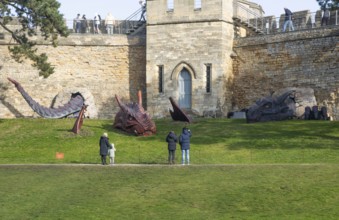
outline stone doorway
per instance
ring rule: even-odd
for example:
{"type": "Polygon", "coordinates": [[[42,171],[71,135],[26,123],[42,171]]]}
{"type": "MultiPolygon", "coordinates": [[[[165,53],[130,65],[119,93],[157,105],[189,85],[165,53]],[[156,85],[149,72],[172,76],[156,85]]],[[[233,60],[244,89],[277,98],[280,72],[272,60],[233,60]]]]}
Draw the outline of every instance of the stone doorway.
{"type": "Polygon", "coordinates": [[[191,109],[192,97],[192,79],[191,75],[187,69],[185,68],[183,68],[179,75],[178,82],[179,80],[179,95],[178,104],[180,108],[187,109],[191,109]]]}

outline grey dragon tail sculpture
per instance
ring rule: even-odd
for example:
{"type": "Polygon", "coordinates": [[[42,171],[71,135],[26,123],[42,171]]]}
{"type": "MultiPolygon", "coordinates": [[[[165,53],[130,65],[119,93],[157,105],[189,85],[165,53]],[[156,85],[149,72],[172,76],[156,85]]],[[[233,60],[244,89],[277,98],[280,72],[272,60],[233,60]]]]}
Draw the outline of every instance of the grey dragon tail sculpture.
{"type": "Polygon", "coordinates": [[[31,97],[30,96],[16,80],[9,78],[7,79],[14,84],[16,88],[21,94],[25,100],[34,111],[42,117],[47,118],[62,118],[67,116],[71,114],[79,112],[84,104],[84,99],[80,93],[77,93],[73,94],[70,101],[64,105],[57,108],[49,108],[42,106],[31,97]]]}

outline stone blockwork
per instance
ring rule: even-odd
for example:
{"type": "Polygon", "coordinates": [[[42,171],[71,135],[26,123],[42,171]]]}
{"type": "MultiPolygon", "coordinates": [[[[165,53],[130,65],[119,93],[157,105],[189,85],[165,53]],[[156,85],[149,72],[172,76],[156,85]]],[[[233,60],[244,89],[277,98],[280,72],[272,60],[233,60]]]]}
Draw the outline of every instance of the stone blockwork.
{"type": "Polygon", "coordinates": [[[339,26],[329,28],[322,28],[305,31],[293,32],[286,34],[282,34],[235,39],[233,49],[236,54],[233,64],[233,77],[229,78],[228,84],[233,94],[231,104],[231,108],[235,110],[239,110],[247,107],[252,104],[255,100],[268,95],[272,92],[287,87],[308,87],[314,89],[317,102],[319,106],[327,106],[330,114],[335,120],[339,120],[339,26]]]}
{"type": "Polygon", "coordinates": [[[180,99],[184,96],[182,90],[186,85],[180,85],[180,76],[181,72],[187,70],[191,76],[191,85],[187,86],[192,94],[185,93],[189,96],[190,105],[187,109],[198,115],[211,114],[222,116],[227,110],[223,109],[225,97],[224,96],[226,87],[225,82],[229,75],[232,75],[232,61],[230,57],[232,50],[234,32],[233,31],[233,25],[232,14],[226,13],[233,10],[232,2],[225,0],[210,0],[202,1],[202,7],[198,9],[194,8],[194,1],[174,1],[174,6],[173,10],[168,10],[166,0],[148,1],[147,52],[147,96],[148,100],[147,104],[149,112],[156,117],[160,117],[169,116],[169,108],[172,108],[169,99],[171,97],[180,105],[180,99]],[[206,91],[206,69],[208,65],[211,67],[211,91],[206,91]],[[162,82],[164,87],[162,92],[159,92],[159,66],[163,67],[163,77],[162,82]]]}
{"type": "Polygon", "coordinates": [[[28,105],[17,90],[7,79],[7,76],[17,80],[32,97],[42,105],[50,108],[54,103],[57,94],[67,89],[74,91],[78,89],[89,91],[93,97],[96,105],[97,115],[100,118],[113,118],[119,109],[114,97],[116,93],[126,101],[137,101],[137,91],[140,90],[144,93],[144,100],[146,100],[145,77],[145,37],[130,37],[123,35],[108,36],[106,35],[71,35],[66,39],[59,39],[59,46],[55,48],[43,41],[38,41],[38,47],[39,52],[45,52],[49,56],[49,60],[55,68],[55,73],[45,79],[38,76],[38,72],[28,61],[18,64],[10,57],[7,46],[13,42],[7,35],[4,40],[0,40],[0,87],[1,91],[0,102],[0,118],[27,117],[35,117],[37,116],[28,105]]]}

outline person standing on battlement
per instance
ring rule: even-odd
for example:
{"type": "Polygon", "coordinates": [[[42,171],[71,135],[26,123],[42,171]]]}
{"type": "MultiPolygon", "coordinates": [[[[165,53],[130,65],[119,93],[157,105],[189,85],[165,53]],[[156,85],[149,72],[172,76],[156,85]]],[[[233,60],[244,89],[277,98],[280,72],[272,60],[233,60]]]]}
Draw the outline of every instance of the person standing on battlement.
{"type": "Polygon", "coordinates": [[[139,21],[139,22],[143,21],[144,22],[146,21],[145,17],[146,9],[146,0],[140,0],[139,3],[141,7],[141,15],[139,21]]]}
{"type": "Polygon", "coordinates": [[[114,31],[114,26],[115,18],[111,15],[113,14],[109,13],[108,14],[105,19],[105,24],[108,36],[109,35],[113,35],[114,31]]]}
{"type": "Polygon", "coordinates": [[[101,19],[100,15],[97,13],[96,12],[93,23],[94,27],[94,32],[95,34],[99,34],[101,33],[100,29],[101,19]]]}
{"type": "Polygon", "coordinates": [[[88,21],[85,14],[83,14],[82,19],[82,27],[83,33],[89,33],[89,26],[88,21]]]}
{"type": "Polygon", "coordinates": [[[289,9],[285,8],[284,7],[285,13],[285,21],[283,27],[283,32],[285,32],[288,24],[289,28],[289,30],[295,31],[294,30],[294,28],[292,20],[292,16],[293,14],[289,9]]]}
{"type": "Polygon", "coordinates": [[[321,23],[321,27],[322,26],[324,25],[324,22],[326,26],[327,24],[328,26],[328,22],[330,17],[330,12],[328,8],[327,8],[325,9],[324,10],[323,15],[321,23]]]}
{"type": "Polygon", "coordinates": [[[81,19],[80,14],[77,14],[77,16],[74,20],[75,24],[75,31],[76,33],[80,33],[81,29],[81,19]]]}

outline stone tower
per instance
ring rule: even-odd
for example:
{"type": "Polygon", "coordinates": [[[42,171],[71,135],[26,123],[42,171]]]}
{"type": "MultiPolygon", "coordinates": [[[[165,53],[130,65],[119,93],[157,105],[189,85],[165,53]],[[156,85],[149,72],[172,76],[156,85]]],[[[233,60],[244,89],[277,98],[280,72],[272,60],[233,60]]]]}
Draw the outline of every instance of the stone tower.
{"type": "Polygon", "coordinates": [[[229,0],[147,0],[147,51],[146,59],[147,63],[146,70],[147,104],[147,110],[155,117],[161,117],[169,115],[168,109],[171,108],[169,97],[173,97],[180,107],[188,110],[200,115],[209,114],[220,115],[225,115],[229,104],[227,100],[228,90],[226,82],[232,74],[232,62],[231,57],[234,34],[232,17],[233,13],[233,1],[229,0]]]}

